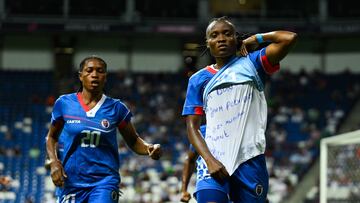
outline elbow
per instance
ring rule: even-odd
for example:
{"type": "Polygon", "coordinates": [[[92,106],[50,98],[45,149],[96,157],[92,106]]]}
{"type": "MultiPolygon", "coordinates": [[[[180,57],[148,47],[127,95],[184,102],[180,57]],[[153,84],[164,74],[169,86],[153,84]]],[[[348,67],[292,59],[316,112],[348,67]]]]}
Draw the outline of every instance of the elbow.
{"type": "Polygon", "coordinates": [[[57,140],[55,136],[49,133],[48,133],[46,137],[45,136],[46,143],[50,143],[57,142],[57,140]]]}
{"type": "Polygon", "coordinates": [[[287,44],[291,46],[295,44],[297,40],[298,36],[297,33],[292,32],[288,32],[287,36],[286,36],[285,40],[287,43],[287,44]]]}

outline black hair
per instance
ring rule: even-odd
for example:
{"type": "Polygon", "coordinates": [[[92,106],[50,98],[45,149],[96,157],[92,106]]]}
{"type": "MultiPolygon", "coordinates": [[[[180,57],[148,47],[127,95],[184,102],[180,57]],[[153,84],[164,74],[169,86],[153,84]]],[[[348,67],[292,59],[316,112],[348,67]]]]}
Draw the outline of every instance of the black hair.
{"type": "MultiPolygon", "coordinates": [[[[92,60],[94,59],[100,61],[104,66],[106,72],[107,70],[107,64],[101,57],[94,55],[90,55],[92,56],[89,56],[85,58],[80,62],[79,69],[78,73],[82,72],[82,69],[83,71],[85,65],[88,60],[92,60]]],[[[81,92],[83,89],[82,82],[80,81],[79,80],[80,86],[77,92],[81,92]]],[[[105,93],[105,90],[104,91],[105,93]]]]}
{"type": "Polygon", "coordinates": [[[206,40],[208,39],[208,35],[210,31],[210,27],[211,29],[210,25],[216,22],[216,23],[219,22],[224,22],[228,24],[233,28],[234,32],[236,32],[236,28],[235,25],[231,22],[230,18],[226,16],[221,16],[223,17],[215,18],[214,18],[210,20],[206,29],[206,37],[205,35],[206,40]]]}
{"type": "Polygon", "coordinates": [[[107,68],[107,64],[101,57],[94,55],[90,55],[92,56],[89,56],[83,59],[80,63],[79,68],[79,72],[81,72],[82,71],[84,67],[86,62],[89,60],[95,59],[96,60],[101,61],[99,62],[103,63],[105,70],[105,72],[107,68]]]}
{"type": "Polygon", "coordinates": [[[221,16],[223,17],[215,18],[214,18],[210,20],[206,29],[205,40],[206,40],[206,44],[198,47],[199,49],[203,49],[200,55],[201,56],[202,56],[209,53],[209,49],[207,45],[208,35],[210,31],[210,25],[214,23],[215,22],[224,22],[230,25],[233,29],[235,33],[235,37],[237,42],[237,49],[241,49],[240,48],[242,44],[242,41],[252,35],[249,33],[240,33],[236,31],[236,29],[235,25],[231,22],[230,18],[226,16],[221,16]]]}

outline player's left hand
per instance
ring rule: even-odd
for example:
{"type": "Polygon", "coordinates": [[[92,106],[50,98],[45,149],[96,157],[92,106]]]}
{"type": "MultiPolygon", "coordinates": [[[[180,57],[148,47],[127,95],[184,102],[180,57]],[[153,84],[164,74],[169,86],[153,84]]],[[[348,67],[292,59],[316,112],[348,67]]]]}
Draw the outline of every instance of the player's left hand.
{"type": "Polygon", "coordinates": [[[239,54],[244,57],[245,56],[249,55],[248,54],[248,52],[245,44],[243,42],[238,52],[238,54],[239,54]]]}
{"type": "Polygon", "coordinates": [[[243,40],[242,43],[240,50],[241,52],[241,49],[244,45],[247,52],[252,52],[256,50],[259,46],[259,44],[256,39],[255,35],[253,35],[243,40]]]}
{"type": "Polygon", "coordinates": [[[186,191],[187,192],[182,192],[181,198],[180,201],[183,202],[189,202],[191,198],[191,194],[190,193],[186,191]]]}
{"type": "Polygon", "coordinates": [[[149,145],[148,146],[148,154],[152,159],[157,160],[161,157],[162,153],[161,146],[160,144],[151,144],[149,145]]]}

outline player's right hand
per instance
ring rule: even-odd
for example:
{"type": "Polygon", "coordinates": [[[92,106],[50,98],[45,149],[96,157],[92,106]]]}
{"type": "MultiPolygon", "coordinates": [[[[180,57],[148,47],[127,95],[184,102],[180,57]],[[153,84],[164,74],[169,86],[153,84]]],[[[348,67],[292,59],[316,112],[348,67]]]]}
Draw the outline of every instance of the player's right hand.
{"type": "Polygon", "coordinates": [[[60,161],[58,160],[54,161],[53,160],[50,164],[51,173],[51,177],[54,184],[59,187],[63,187],[64,185],[64,179],[67,178],[67,175],[66,175],[62,165],[60,161]]]}
{"type": "Polygon", "coordinates": [[[185,191],[183,192],[182,193],[180,201],[183,202],[189,202],[189,201],[191,198],[191,194],[189,192],[185,191]]]}
{"type": "Polygon", "coordinates": [[[229,178],[230,177],[228,172],[227,171],[225,167],[221,162],[214,158],[214,159],[209,160],[207,163],[209,174],[210,172],[211,177],[220,182],[222,182],[229,178]]]}
{"type": "Polygon", "coordinates": [[[153,159],[156,160],[160,159],[161,155],[162,157],[162,152],[161,145],[159,144],[152,144],[148,145],[148,150],[147,148],[149,156],[153,159]]]}

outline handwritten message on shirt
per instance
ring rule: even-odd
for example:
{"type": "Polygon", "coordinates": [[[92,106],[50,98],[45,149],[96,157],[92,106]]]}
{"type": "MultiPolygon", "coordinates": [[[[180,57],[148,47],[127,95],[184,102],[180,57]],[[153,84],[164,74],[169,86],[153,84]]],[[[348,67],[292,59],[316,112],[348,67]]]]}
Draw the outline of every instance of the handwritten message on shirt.
{"type": "MultiPolygon", "coordinates": [[[[208,147],[213,156],[224,164],[229,173],[232,173],[237,167],[239,162],[243,161],[248,157],[261,153],[261,150],[253,150],[257,149],[256,144],[260,143],[261,146],[266,146],[261,133],[257,133],[260,118],[267,114],[259,113],[258,107],[262,106],[262,100],[259,100],[259,103],[254,102],[254,96],[261,99],[262,97],[259,91],[254,90],[253,86],[246,84],[239,84],[228,87],[212,91],[207,98],[207,106],[205,110],[207,126],[205,140],[208,147]],[[257,138],[258,134],[260,136],[258,141],[257,138]]],[[[266,102],[265,104],[265,111],[266,109],[266,102]]]]}

